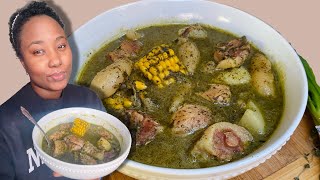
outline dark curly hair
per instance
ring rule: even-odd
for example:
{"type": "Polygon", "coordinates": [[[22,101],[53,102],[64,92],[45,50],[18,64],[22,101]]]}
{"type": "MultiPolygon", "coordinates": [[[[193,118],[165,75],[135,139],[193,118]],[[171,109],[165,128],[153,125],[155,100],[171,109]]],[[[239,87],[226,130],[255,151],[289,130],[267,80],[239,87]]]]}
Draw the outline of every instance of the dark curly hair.
{"type": "Polygon", "coordinates": [[[61,19],[58,15],[52,8],[48,6],[46,2],[36,1],[32,1],[22,8],[17,10],[16,12],[11,15],[9,22],[9,36],[12,46],[16,53],[16,55],[19,59],[23,58],[21,53],[20,38],[21,30],[24,24],[32,18],[33,16],[46,15],[52,18],[58,22],[60,26],[64,29],[64,25],[61,19]]]}

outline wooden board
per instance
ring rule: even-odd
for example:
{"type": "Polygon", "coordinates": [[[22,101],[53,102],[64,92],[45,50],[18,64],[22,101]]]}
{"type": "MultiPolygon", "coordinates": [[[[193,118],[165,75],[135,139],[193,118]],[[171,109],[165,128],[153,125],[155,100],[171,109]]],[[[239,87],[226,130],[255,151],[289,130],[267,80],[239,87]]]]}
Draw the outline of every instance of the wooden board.
{"type": "MultiPolygon", "coordinates": [[[[285,179],[292,180],[299,175],[300,180],[320,180],[320,158],[312,155],[311,150],[312,152],[313,146],[312,139],[310,138],[310,134],[313,124],[310,114],[306,112],[303,117],[298,127],[293,134],[290,139],[283,148],[265,162],[257,167],[247,172],[236,177],[232,178],[232,180],[245,180],[252,179],[257,180],[264,179],[268,180],[279,179],[285,179]],[[306,163],[308,163],[307,159],[309,159],[310,168],[303,170],[306,163]],[[306,159],[304,155],[309,153],[311,154],[306,159]]],[[[116,171],[113,173],[103,178],[103,180],[134,180],[134,178],[129,177],[116,171]]]]}

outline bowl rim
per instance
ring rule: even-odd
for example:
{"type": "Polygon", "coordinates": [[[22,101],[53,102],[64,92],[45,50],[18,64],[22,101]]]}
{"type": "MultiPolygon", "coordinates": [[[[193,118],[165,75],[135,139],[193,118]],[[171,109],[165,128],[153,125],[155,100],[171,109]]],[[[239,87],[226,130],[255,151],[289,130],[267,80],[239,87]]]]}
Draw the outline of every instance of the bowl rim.
{"type": "MultiPolygon", "coordinates": [[[[58,163],[64,166],[68,166],[69,167],[71,166],[77,168],[84,167],[97,168],[101,167],[102,168],[108,165],[110,166],[116,163],[124,157],[128,157],[127,156],[131,148],[131,146],[132,140],[131,135],[127,127],[117,118],[111,114],[108,113],[103,111],[91,108],[81,107],[70,107],[68,108],[62,108],[51,112],[42,117],[38,122],[41,127],[41,122],[48,118],[48,117],[53,116],[61,112],[64,113],[59,115],[59,117],[66,115],[65,111],[66,112],[72,111],[76,111],[80,112],[89,111],[93,113],[97,113],[104,114],[112,118],[116,123],[121,124],[120,126],[123,126],[124,133],[125,133],[130,136],[127,138],[128,142],[127,148],[123,150],[121,154],[116,158],[110,161],[103,163],[91,165],[87,165],[77,164],[66,162],[53,157],[44,151],[38,145],[34,138],[36,136],[36,132],[38,132],[38,134],[42,134],[41,133],[38,127],[34,126],[32,133],[32,138],[34,147],[39,153],[41,158],[47,158],[50,160],[44,160],[52,164],[56,164],[58,163]],[[42,157],[42,155],[46,156],[47,157],[42,157]]],[[[103,118],[106,120],[111,124],[109,118],[103,118]]],[[[122,135],[119,130],[119,135],[123,136],[122,135]]],[[[113,128],[118,129],[118,128],[113,127],[113,128]]],[[[91,170],[87,169],[89,170],[87,171],[93,171],[91,170]]],[[[87,113],[82,113],[85,114],[89,114],[87,113]]]]}

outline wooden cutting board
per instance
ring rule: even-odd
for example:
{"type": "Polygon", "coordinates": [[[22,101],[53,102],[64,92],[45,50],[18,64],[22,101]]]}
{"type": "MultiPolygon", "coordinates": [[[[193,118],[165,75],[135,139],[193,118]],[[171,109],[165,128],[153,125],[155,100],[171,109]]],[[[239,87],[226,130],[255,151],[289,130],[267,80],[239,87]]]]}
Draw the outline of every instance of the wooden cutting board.
{"type": "MultiPolygon", "coordinates": [[[[257,167],[247,172],[236,177],[232,178],[232,180],[245,180],[252,179],[257,180],[264,179],[268,180],[279,179],[292,180],[299,175],[299,180],[320,180],[320,158],[313,155],[311,151],[312,151],[313,147],[312,139],[310,138],[310,134],[313,124],[310,114],[306,112],[303,117],[298,127],[293,134],[290,139],[283,148],[265,162],[261,164],[257,167]],[[304,166],[309,163],[310,168],[304,169],[304,166]],[[307,157],[306,154],[310,154],[307,157]]],[[[103,180],[134,180],[134,178],[129,177],[116,171],[109,175],[103,178],[103,180]]]]}

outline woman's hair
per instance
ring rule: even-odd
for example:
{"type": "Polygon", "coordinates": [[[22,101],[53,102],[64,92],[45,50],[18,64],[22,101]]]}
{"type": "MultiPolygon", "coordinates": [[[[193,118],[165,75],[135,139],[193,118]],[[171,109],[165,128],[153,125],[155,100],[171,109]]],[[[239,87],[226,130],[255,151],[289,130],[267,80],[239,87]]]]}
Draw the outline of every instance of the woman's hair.
{"type": "Polygon", "coordinates": [[[9,36],[12,46],[16,53],[16,55],[19,59],[23,58],[21,53],[20,38],[21,30],[24,24],[32,18],[32,17],[42,15],[46,15],[52,18],[58,22],[63,29],[64,29],[64,25],[61,19],[58,15],[52,8],[48,6],[46,2],[32,1],[22,8],[17,10],[16,12],[11,15],[9,22],[9,36]]]}

